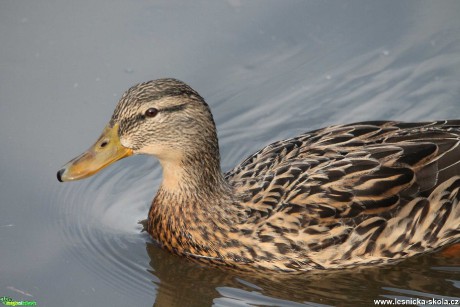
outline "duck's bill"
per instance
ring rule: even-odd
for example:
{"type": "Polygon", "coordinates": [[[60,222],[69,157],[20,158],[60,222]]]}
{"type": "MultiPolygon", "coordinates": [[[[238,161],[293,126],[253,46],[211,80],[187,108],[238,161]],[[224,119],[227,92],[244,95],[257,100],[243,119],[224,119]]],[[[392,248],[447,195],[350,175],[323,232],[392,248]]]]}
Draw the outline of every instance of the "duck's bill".
{"type": "Polygon", "coordinates": [[[121,159],[133,154],[132,150],[123,146],[120,142],[118,134],[118,124],[116,124],[112,127],[106,126],[102,134],[95,144],[84,153],[67,163],[62,169],[58,171],[57,176],[58,180],[62,182],[82,179],[91,176],[107,166],[121,159]]]}

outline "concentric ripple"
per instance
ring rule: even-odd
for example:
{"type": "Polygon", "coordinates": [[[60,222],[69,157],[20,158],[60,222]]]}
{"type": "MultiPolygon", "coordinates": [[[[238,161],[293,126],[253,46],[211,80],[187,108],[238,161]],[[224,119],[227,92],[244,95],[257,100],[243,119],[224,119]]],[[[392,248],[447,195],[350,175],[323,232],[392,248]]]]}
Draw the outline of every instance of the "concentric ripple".
{"type": "Polygon", "coordinates": [[[149,267],[149,260],[145,250],[145,244],[149,239],[148,235],[141,233],[143,227],[137,222],[146,218],[152,197],[152,193],[157,185],[160,174],[159,166],[154,164],[153,159],[133,159],[127,164],[123,161],[86,180],[75,182],[65,183],[55,194],[56,199],[51,202],[56,205],[59,218],[57,227],[62,230],[62,239],[66,244],[67,256],[80,262],[86,269],[121,291],[131,295],[135,293],[152,296],[155,290],[152,284],[153,275],[147,271],[149,267]]]}

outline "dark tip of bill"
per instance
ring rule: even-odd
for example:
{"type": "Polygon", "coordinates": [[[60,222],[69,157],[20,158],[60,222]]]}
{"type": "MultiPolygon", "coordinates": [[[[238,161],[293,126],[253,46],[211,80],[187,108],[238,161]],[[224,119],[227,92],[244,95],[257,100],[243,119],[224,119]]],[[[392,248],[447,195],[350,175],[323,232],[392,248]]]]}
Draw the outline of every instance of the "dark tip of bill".
{"type": "Polygon", "coordinates": [[[57,174],[57,179],[61,182],[63,182],[62,177],[62,175],[64,171],[64,169],[62,169],[58,171],[57,174]]]}

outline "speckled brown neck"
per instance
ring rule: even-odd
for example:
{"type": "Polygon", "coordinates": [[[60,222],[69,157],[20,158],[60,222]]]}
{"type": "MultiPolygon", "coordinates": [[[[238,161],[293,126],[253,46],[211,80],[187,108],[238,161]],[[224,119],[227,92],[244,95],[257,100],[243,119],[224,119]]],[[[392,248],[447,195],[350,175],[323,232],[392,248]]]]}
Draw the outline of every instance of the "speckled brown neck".
{"type": "Polygon", "coordinates": [[[217,252],[220,247],[219,242],[225,239],[225,233],[231,231],[232,226],[240,215],[232,189],[221,173],[218,151],[208,149],[196,153],[184,156],[179,163],[170,163],[162,160],[163,172],[163,181],[153,202],[149,214],[148,232],[165,247],[175,253],[195,255],[206,255],[206,257],[220,257],[217,252]],[[221,234],[221,239],[217,241],[215,236],[221,234]]]}
{"type": "Polygon", "coordinates": [[[148,230],[150,234],[171,252],[188,256],[202,256],[220,258],[220,254],[216,252],[221,248],[220,243],[225,239],[225,234],[232,230],[232,226],[239,215],[233,204],[233,198],[227,185],[219,182],[216,186],[202,185],[205,180],[194,179],[190,184],[190,178],[183,178],[188,183],[179,185],[179,190],[171,191],[166,189],[161,186],[152,204],[149,214],[148,230]]]}

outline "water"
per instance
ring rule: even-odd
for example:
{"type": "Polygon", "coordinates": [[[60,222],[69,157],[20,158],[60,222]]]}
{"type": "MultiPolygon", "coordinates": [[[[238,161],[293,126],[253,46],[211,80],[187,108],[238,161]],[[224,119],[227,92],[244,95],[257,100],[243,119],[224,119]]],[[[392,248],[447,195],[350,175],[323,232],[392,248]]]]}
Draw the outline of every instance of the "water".
{"type": "Polygon", "coordinates": [[[377,119],[394,119],[412,121],[460,117],[460,1],[242,1],[82,1],[74,2],[5,0],[0,3],[0,245],[0,296],[8,296],[16,300],[34,300],[41,306],[248,306],[255,305],[274,306],[373,305],[373,299],[396,298],[454,298],[460,296],[460,257],[447,258],[437,254],[424,255],[392,266],[308,274],[300,278],[283,279],[277,276],[243,276],[217,269],[199,266],[164,252],[154,245],[137,221],[146,218],[149,205],[160,181],[160,165],[153,158],[137,157],[124,160],[85,181],[59,184],[54,175],[63,164],[93,143],[109,118],[120,94],[134,83],[161,77],[175,77],[187,82],[204,96],[213,110],[219,131],[223,169],[229,169],[253,152],[272,141],[331,124],[377,119]]]}

